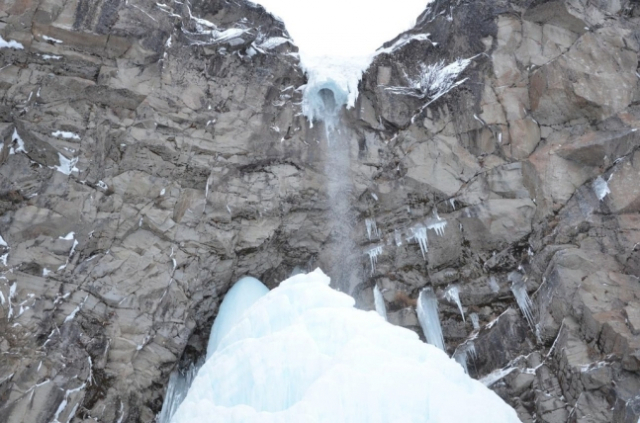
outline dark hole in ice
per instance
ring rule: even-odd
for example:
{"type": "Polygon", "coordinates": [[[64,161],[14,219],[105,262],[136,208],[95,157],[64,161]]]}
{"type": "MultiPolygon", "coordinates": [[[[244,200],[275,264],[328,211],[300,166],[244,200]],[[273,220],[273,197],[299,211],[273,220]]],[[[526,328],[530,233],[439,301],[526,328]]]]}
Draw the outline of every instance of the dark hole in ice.
{"type": "Polygon", "coordinates": [[[323,88],[318,91],[318,94],[322,100],[324,105],[325,110],[330,113],[333,113],[337,107],[334,93],[331,89],[323,88]]]}

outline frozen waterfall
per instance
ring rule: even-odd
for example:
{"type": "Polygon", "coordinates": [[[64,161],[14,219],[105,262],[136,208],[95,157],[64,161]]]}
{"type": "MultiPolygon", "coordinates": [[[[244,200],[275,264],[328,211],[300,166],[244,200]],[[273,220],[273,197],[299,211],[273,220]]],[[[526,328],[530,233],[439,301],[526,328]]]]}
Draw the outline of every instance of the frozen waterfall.
{"type": "Polygon", "coordinates": [[[425,422],[434,423],[519,423],[516,413],[495,394],[479,382],[467,376],[461,366],[439,349],[420,341],[414,332],[388,323],[374,311],[365,312],[354,308],[353,298],[329,287],[329,278],[319,269],[310,273],[293,276],[265,295],[264,288],[254,283],[229,293],[213,326],[226,328],[220,331],[217,347],[198,373],[186,397],[171,421],[175,423],[212,422],[239,423],[361,423],[425,422]]]}
{"type": "Polygon", "coordinates": [[[435,346],[444,351],[445,349],[443,335],[438,313],[438,305],[437,298],[432,288],[426,287],[420,292],[417,307],[417,313],[419,322],[423,330],[423,332],[428,343],[435,346]]]}

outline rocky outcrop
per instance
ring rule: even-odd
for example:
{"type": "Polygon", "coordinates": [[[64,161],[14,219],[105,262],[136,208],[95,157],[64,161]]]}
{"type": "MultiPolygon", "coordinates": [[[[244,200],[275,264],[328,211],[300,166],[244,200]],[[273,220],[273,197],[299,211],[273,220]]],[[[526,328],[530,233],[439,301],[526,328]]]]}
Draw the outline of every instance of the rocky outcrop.
{"type": "MultiPolygon", "coordinates": [[[[337,232],[327,214],[327,144],[321,127],[310,127],[300,113],[298,87],[306,83],[283,25],[258,6],[241,2],[29,1],[0,0],[0,37],[15,48],[0,48],[0,272],[0,420],[9,422],[92,421],[151,421],[160,408],[170,370],[202,354],[216,306],[233,281],[248,273],[273,286],[296,269],[331,268],[337,232]]],[[[517,409],[523,422],[636,422],[640,416],[640,216],[640,192],[637,187],[640,137],[640,4],[634,1],[560,1],[437,0],[430,4],[414,29],[391,41],[364,74],[356,107],[343,113],[344,139],[350,151],[351,204],[357,220],[353,240],[361,259],[362,281],[352,293],[362,308],[373,308],[373,284],[384,293],[390,322],[420,331],[414,309],[419,290],[430,285],[437,293],[448,352],[464,359],[471,374],[484,380],[517,409]],[[449,292],[452,286],[458,288],[464,317],[449,292]],[[366,252],[382,246],[374,268],[366,252]],[[429,242],[425,252],[416,240],[423,229],[429,242]],[[519,308],[529,304],[528,320],[519,308]]]]}
{"type": "Polygon", "coordinates": [[[3,39],[19,42],[24,49],[0,49],[0,129],[3,145],[0,190],[3,272],[0,278],[1,390],[0,420],[8,422],[93,421],[152,421],[161,406],[166,380],[191,339],[197,351],[221,297],[233,281],[243,274],[257,275],[273,285],[296,266],[304,266],[317,254],[323,226],[323,182],[306,157],[322,154],[319,147],[301,142],[306,127],[298,112],[295,88],[304,83],[295,51],[283,27],[260,7],[207,1],[164,5],[153,2],[103,2],[3,2],[0,31],[3,39]]]}
{"type": "Polygon", "coordinates": [[[415,225],[430,227],[437,218],[447,222],[443,234],[428,230],[429,248],[424,262],[414,239],[378,257],[376,283],[381,284],[392,307],[391,319],[402,324],[417,324],[407,301],[397,302],[397,296],[415,298],[423,285],[430,284],[439,292],[444,333],[450,352],[467,361],[469,371],[489,383],[517,409],[523,422],[635,422],[640,416],[634,405],[640,392],[638,357],[640,349],[635,310],[640,308],[640,283],[636,257],[637,225],[636,163],[640,141],[640,6],[636,3],[567,1],[502,2],[433,2],[410,34],[429,34],[429,41],[415,40],[390,54],[378,56],[363,79],[359,108],[351,114],[366,142],[365,154],[381,171],[373,176],[379,201],[361,208],[363,215],[376,219],[382,231],[399,231],[409,239],[415,225]],[[414,95],[416,89],[436,92],[429,72],[443,64],[469,60],[450,91],[442,97],[414,95]],[[463,318],[446,290],[456,285],[467,317],[463,318]],[[475,313],[479,328],[474,328],[468,314],[475,313]]]}

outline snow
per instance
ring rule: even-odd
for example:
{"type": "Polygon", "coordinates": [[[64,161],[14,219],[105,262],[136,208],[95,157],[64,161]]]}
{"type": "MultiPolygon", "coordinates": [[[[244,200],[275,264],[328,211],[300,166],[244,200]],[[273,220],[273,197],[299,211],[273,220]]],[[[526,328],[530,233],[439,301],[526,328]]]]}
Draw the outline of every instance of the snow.
{"type": "Polygon", "coordinates": [[[218,311],[218,317],[215,321],[213,326],[207,348],[207,360],[213,355],[222,340],[234,326],[238,324],[246,310],[253,304],[269,292],[268,288],[257,279],[252,277],[244,277],[237,282],[227,293],[218,311]]]}
{"type": "Polygon", "coordinates": [[[408,86],[394,86],[385,88],[391,92],[397,94],[411,96],[429,101],[423,105],[423,109],[447,93],[452,89],[464,83],[467,79],[459,79],[459,77],[471,62],[473,58],[468,59],[458,59],[447,65],[443,60],[429,65],[422,64],[419,74],[412,77],[406,74],[404,76],[408,83],[408,86]]]}
{"type": "Polygon", "coordinates": [[[60,415],[64,410],[68,404],[69,396],[74,393],[80,392],[82,390],[86,387],[86,383],[84,383],[78,387],[74,389],[67,390],[63,399],[59,405],[57,410],[52,421],[52,423],[60,423],[58,419],[60,415]]]}
{"type": "Polygon", "coordinates": [[[447,222],[445,221],[437,221],[439,222],[432,223],[427,226],[427,229],[430,229],[435,231],[437,235],[442,236],[444,236],[444,232],[446,225],[447,227],[447,222]]]}
{"type": "Polygon", "coordinates": [[[430,0],[402,0],[402,8],[395,4],[391,6],[385,2],[372,2],[365,0],[336,0],[314,1],[286,0],[259,0],[268,11],[282,19],[300,52],[300,61],[308,76],[308,83],[305,88],[303,104],[303,112],[312,121],[314,117],[314,110],[307,101],[318,93],[319,89],[329,87],[333,90],[339,106],[353,107],[357,96],[357,87],[363,71],[368,67],[381,45],[414,26],[416,18],[423,12],[430,0]],[[367,19],[359,18],[365,14],[367,19]]]}
{"type": "Polygon", "coordinates": [[[489,279],[489,285],[492,291],[492,292],[496,293],[499,292],[500,288],[500,287],[497,282],[496,277],[492,275],[489,279]]]}
{"type": "Polygon", "coordinates": [[[58,138],[68,139],[81,140],[80,136],[72,132],[64,131],[58,131],[60,130],[53,132],[51,135],[58,138]]]}
{"type": "Polygon", "coordinates": [[[61,60],[63,57],[59,55],[53,55],[43,54],[42,57],[45,60],[61,60]]]}
{"type": "Polygon", "coordinates": [[[2,236],[0,234],[0,247],[8,247],[8,245],[2,236]]]}
{"type": "Polygon", "coordinates": [[[438,313],[438,307],[437,298],[432,288],[426,287],[420,292],[417,306],[417,310],[418,319],[428,343],[435,346],[444,351],[445,350],[442,330],[438,313]]]}
{"type": "Polygon", "coordinates": [[[24,49],[24,46],[20,43],[14,40],[11,40],[7,41],[0,36],[0,49],[7,48],[19,49],[18,50],[24,49]]]}
{"type": "Polygon", "coordinates": [[[46,35],[44,35],[42,36],[43,40],[52,42],[58,44],[63,43],[63,41],[46,35]]]}
{"type": "Polygon", "coordinates": [[[68,240],[74,240],[75,238],[75,232],[71,232],[69,233],[63,237],[59,237],[59,239],[68,240]]]}
{"type": "Polygon", "coordinates": [[[593,184],[593,188],[596,195],[600,201],[601,201],[611,192],[606,181],[601,177],[603,176],[599,176],[594,180],[593,184]]]}
{"type": "MultiPolygon", "coordinates": [[[[390,46],[386,48],[380,47],[376,52],[378,55],[383,54],[389,54],[403,47],[413,41],[431,41],[429,38],[430,34],[403,34],[390,46]]],[[[432,43],[432,45],[437,45],[437,43],[432,43]]]]}
{"type": "Polygon", "coordinates": [[[79,168],[75,167],[78,161],[78,158],[69,159],[60,153],[58,153],[60,165],[51,167],[66,175],[69,175],[73,172],[79,172],[79,168]]]}
{"type": "Polygon", "coordinates": [[[67,323],[68,321],[72,321],[80,310],[88,298],[88,294],[81,303],[67,316],[63,322],[63,323],[67,323]]]}
{"type": "Polygon", "coordinates": [[[267,51],[275,48],[283,44],[292,41],[288,38],[282,37],[273,37],[266,39],[261,42],[255,46],[260,50],[265,50],[267,51]]]}
{"type": "Polygon", "coordinates": [[[374,288],[373,292],[374,296],[374,303],[376,311],[376,312],[386,320],[387,320],[387,314],[385,302],[381,292],[378,287],[377,284],[374,288]]]}
{"type": "MultiPolygon", "coordinates": [[[[318,269],[306,275],[300,274],[285,281],[251,305],[222,338],[216,350],[199,371],[184,400],[171,421],[175,423],[210,422],[241,423],[377,423],[410,422],[448,423],[453,422],[497,423],[519,423],[516,413],[495,394],[479,382],[468,377],[459,365],[442,351],[420,341],[414,332],[388,323],[375,313],[355,309],[353,297],[329,288],[329,278],[318,269]]],[[[222,309],[217,319],[228,319],[222,309]]]]}
{"type": "Polygon", "coordinates": [[[24,142],[18,133],[16,129],[14,129],[12,136],[12,141],[17,143],[17,148],[13,149],[12,147],[9,154],[16,154],[20,152],[27,153],[24,142]]]}

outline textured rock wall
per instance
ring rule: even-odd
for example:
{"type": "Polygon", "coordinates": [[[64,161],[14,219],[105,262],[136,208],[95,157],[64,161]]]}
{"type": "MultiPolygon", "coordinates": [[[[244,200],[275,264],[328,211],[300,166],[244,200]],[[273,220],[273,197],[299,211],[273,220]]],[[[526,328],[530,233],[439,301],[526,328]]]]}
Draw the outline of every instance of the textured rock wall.
{"type": "Polygon", "coordinates": [[[378,56],[364,77],[358,107],[350,115],[365,142],[362,154],[375,169],[370,187],[381,201],[360,201],[361,215],[376,219],[385,237],[385,250],[371,279],[380,285],[391,308],[390,319],[398,324],[417,325],[413,305],[422,286],[432,284],[439,296],[443,329],[449,352],[466,358],[471,374],[494,379],[493,388],[517,409],[523,422],[636,422],[640,416],[640,339],[637,324],[640,295],[638,259],[638,147],[640,143],[640,5],[636,2],[565,1],[435,1],[408,35],[429,33],[429,41],[413,41],[390,54],[378,56]],[[458,79],[467,81],[424,108],[429,99],[403,94],[397,87],[412,87],[427,65],[472,59],[458,79]],[[428,229],[429,250],[425,261],[411,233],[415,225],[433,225],[437,216],[447,221],[443,237],[428,229]],[[532,299],[530,323],[522,316],[513,292],[528,292],[532,299]],[[452,285],[459,289],[466,322],[447,291],[452,285]],[[403,246],[396,246],[394,233],[402,233],[403,246]],[[471,313],[478,315],[478,330],[469,317],[471,313]]]}
{"type": "MultiPolygon", "coordinates": [[[[219,300],[237,277],[250,273],[273,287],[295,268],[332,267],[336,232],[327,218],[327,147],[320,124],[310,128],[300,113],[298,89],[305,81],[283,25],[254,5],[220,0],[187,2],[0,0],[0,37],[22,43],[24,49],[0,49],[0,234],[7,245],[0,248],[0,420],[9,422],[92,421],[152,421],[161,406],[165,383],[176,364],[201,354],[219,300]]],[[[517,409],[523,422],[636,422],[640,416],[640,198],[637,182],[640,138],[640,4],[634,1],[563,0],[559,1],[436,0],[420,18],[415,29],[388,44],[363,77],[357,106],[343,114],[344,140],[350,148],[352,201],[363,280],[353,293],[361,307],[373,309],[372,286],[382,288],[392,322],[419,331],[414,304],[422,287],[432,285],[440,299],[440,313],[449,354],[467,352],[469,371],[476,377],[492,376],[494,389],[517,409]],[[429,65],[471,59],[456,81],[465,81],[434,102],[389,88],[410,86],[429,65]],[[512,290],[531,294],[533,317],[529,323],[519,309],[512,290]],[[429,245],[424,257],[414,235],[420,226],[427,229],[429,245]],[[446,292],[452,286],[459,288],[465,319],[446,292]],[[366,252],[380,245],[383,249],[373,270],[366,252]],[[367,234],[365,220],[375,221],[379,233],[367,234]]]]}
{"type": "Polygon", "coordinates": [[[322,147],[314,141],[308,146],[305,123],[298,113],[296,88],[304,83],[295,52],[282,25],[258,7],[225,2],[205,1],[158,6],[155,2],[125,1],[3,1],[0,5],[0,36],[23,44],[24,50],[0,49],[0,129],[3,145],[0,172],[0,233],[7,245],[2,248],[0,327],[0,420],[8,422],[41,422],[78,420],[101,421],[152,421],[161,405],[165,382],[190,339],[194,355],[201,351],[216,307],[232,281],[247,273],[273,284],[297,266],[306,266],[318,253],[323,237],[323,179],[311,164],[321,163],[322,147]]]}

